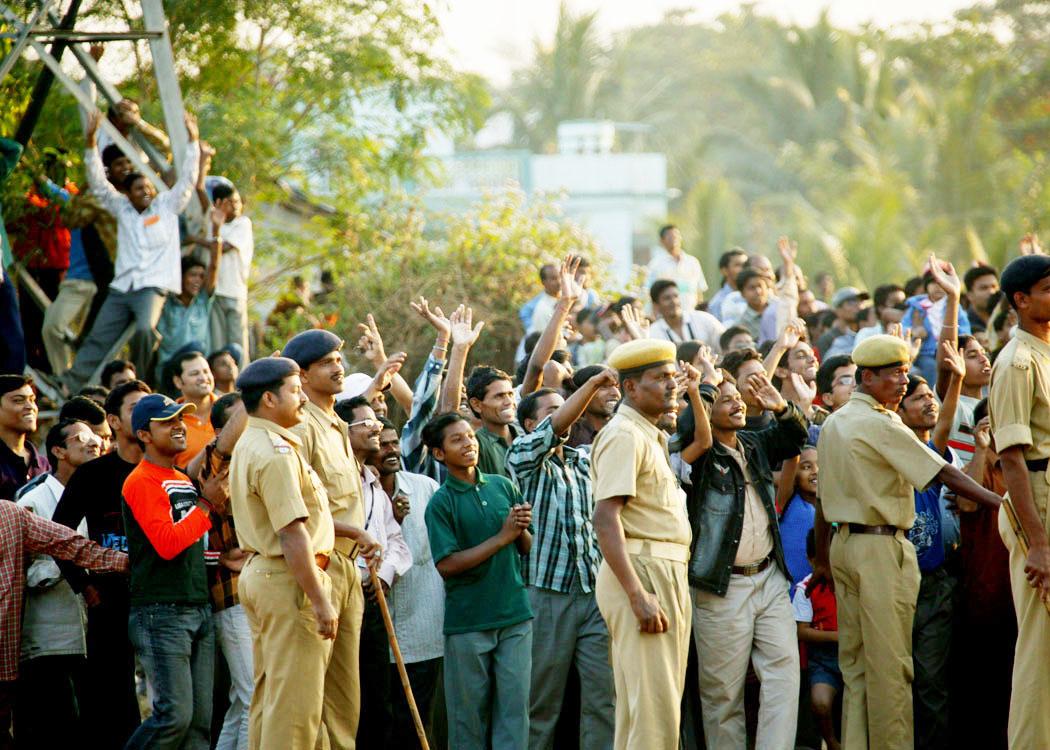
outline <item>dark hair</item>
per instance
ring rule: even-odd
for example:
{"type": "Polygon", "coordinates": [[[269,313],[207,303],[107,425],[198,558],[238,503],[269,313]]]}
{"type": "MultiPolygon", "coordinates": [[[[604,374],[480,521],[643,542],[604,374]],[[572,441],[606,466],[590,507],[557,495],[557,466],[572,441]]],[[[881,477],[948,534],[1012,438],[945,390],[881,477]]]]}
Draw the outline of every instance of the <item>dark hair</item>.
{"type": "Polygon", "coordinates": [[[597,325],[599,318],[597,310],[593,308],[584,308],[577,312],[575,318],[577,326],[581,325],[585,322],[590,321],[597,325]]]}
{"type": "Polygon", "coordinates": [[[19,389],[27,385],[32,385],[33,381],[32,377],[24,374],[4,374],[0,376],[0,397],[6,394],[19,389]]]}
{"type": "Polygon", "coordinates": [[[852,358],[848,355],[837,355],[826,358],[820,366],[816,375],[817,394],[822,394],[831,392],[833,384],[834,374],[837,369],[847,366],[852,364],[852,358]]]}
{"type": "Polygon", "coordinates": [[[221,430],[227,423],[229,419],[229,412],[236,403],[242,400],[240,392],[232,392],[223,395],[215,401],[211,409],[210,422],[215,431],[221,430]]]}
{"type": "Polygon", "coordinates": [[[650,288],[650,296],[651,300],[654,304],[658,303],[659,298],[663,292],[670,288],[677,288],[677,285],[675,281],[668,279],[659,279],[652,284],[650,288]]]}
{"type": "Polygon", "coordinates": [[[998,272],[994,267],[982,263],[967,270],[963,275],[963,279],[967,292],[971,291],[977,280],[985,276],[991,275],[998,279],[998,272]]]}
{"type": "Polygon", "coordinates": [[[232,184],[218,183],[212,190],[212,195],[213,203],[223,200],[232,196],[236,189],[232,184]]]}
{"type": "Polygon", "coordinates": [[[204,358],[205,355],[200,350],[188,350],[177,354],[167,362],[171,368],[171,377],[177,376],[182,377],[183,368],[184,362],[199,358],[204,358]]]}
{"type": "Polygon", "coordinates": [[[819,321],[821,327],[827,328],[833,325],[837,319],[837,313],[833,310],[822,310],[817,314],[820,316],[819,321]]]}
{"type": "Polygon", "coordinates": [[[720,255],[718,263],[718,268],[723,269],[728,268],[731,263],[733,258],[741,256],[747,257],[747,252],[743,249],[739,247],[734,247],[720,255]]]}
{"type": "Polygon", "coordinates": [[[381,430],[392,430],[398,432],[395,424],[385,417],[379,416],[377,414],[377,419],[381,425],[381,430]]]}
{"type": "Polygon", "coordinates": [[[236,359],[228,349],[223,348],[213,352],[207,356],[208,366],[214,368],[214,362],[224,355],[230,356],[236,364],[236,359]]]}
{"type": "Polygon", "coordinates": [[[181,273],[184,274],[196,267],[207,268],[207,265],[197,257],[191,254],[192,255],[183,256],[181,262],[181,273]]]}
{"type": "Polygon", "coordinates": [[[904,288],[899,285],[890,283],[876,287],[872,297],[875,308],[878,309],[887,306],[887,301],[892,294],[896,292],[904,292],[904,288]]]}
{"type": "Polygon", "coordinates": [[[750,335],[750,331],[746,328],[738,325],[728,327],[720,336],[719,341],[720,348],[724,353],[727,350],[733,338],[739,335],[744,334],[750,335]]]}
{"type": "Polygon", "coordinates": [[[109,388],[101,385],[86,385],[81,388],[77,395],[86,397],[95,400],[95,398],[101,399],[103,403],[109,392],[109,388]]]}
{"type": "Polygon", "coordinates": [[[905,284],[904,289],[906,297],[913,297],[922,289],[924,289],[925,285],[924,278],[920,276],[916,276],[909,279],[905,284]]]}
{"type": "Polygon", "coordinates": [[[104,148],[101,155],[103,166],[108,169],[115,161],[121,158],[127,158],[126,156],[117,144],[113,143],[104,148]]]}
{"type": "Polygon", "coordinates": [[[444,434],[447,427],[458,422],[467,421],[457,412],[448,412],[436,416],[427,423],[422,430],[421,435],[424,445],[431,451],[442,448],[443,444],[444,434]]]}
{"type": "Polygon", "coordinates": [[[497,368],[485,365],[480,365],[473,368],[468,378],[466,386],[468,401],[474,399],[483,400],[491,384],[500,380],[513,381],[510,375],[497,368]]]}
{"type": "Polygon", "coordinates": [[[545,270],[549,269],[553,271],[557,274],[558,272],[558,268],[556,265],[549,263],[540,266],[539,271],[539,277],[541,282],[545,280],[544,277],[545,270]]]}
{"type": "Polygon", "coordinates": [[[904,395],[901,401],[903,405],[903,401],[913,395],[916,390],[922,385],[929,385],[928,381],[920,375],[909,373],[908,376],[908,381],[904,395]]]}
{"type": "Polygon", "coordinates": [[[978,401],[973,410],[973,419],[975,425],[983,419],[988,414],[988,399],[985,397],[978,401]]]}
{"type": "Polygon", "coordinates": [[[136,369],[133,363],[127,360],[121,359],[116,359],[107,363],[102,370],[100,378],[102,384],[110,388],[110,382],[113,376],[124,371],[129,369],[136,374],[136,369]]]}
{"type": "Polygon", "coordinates": [[[552,394],[558,394],[557,389],[549,388],[541,388],[529,394],[522,399],[518,405],[516,415],[518,423],[524,427],[525,420],[535,418],[539,400],[544,396],[552,394]]]}
{"type": "Polygon", "coordinates": [[[70,418],[64,418],[60,416],[59,421],[52,426],[47,433],[45,439],[45,451],[52,471],[57,471],[59,459],[55,455],[53,451],[57,447],[64,446],[66,438],[65,431],[68,427],[79,423],[83,423],[83,420],[70,418]]]}
{"type": "Polygon", "coordinates": [[[133,171],[127,175],[121,184],[122,189],[126,192],[130,191],[135,182],[139,180],[145,180],[146,178],[143,174],[133,171]]]}
{"type": "Polygon", "coordinates": [[[575,371],[570,379],[564,385],[573,391],[577,390],[585,384],[589,379],[609,368],[605,365],[598,364],[596,365],[589,365],[575,371]]]}
{"type": "Polygon", "coordinates": [[[759,352],[752,348],[748,348],[733,351],[726,353],[723,357],[721,368],[726,370],[736,379],[740,368],[745,363],[753,360],[762,363],[762,358],[759,352]]]}
{"type": "Polygon", "coordinates": [[[659,237],[662,241],[667,232],[677,228],[675,224],[666,224],[660,228],[659,233],[659,237]]]}
{"type": "Polygon", "coordinates": [[[1013,308],[1011,302],[1011,305],[1002,309],[995,317],[992,321],[993,330],[998,331],[1004,327],[1007,324],[1010,312],[1013,308]]]}
{"type": "Polygon", "coordinates": [[[676,348],[676,360],[692,363],[700,350],[702,342],[695,340],[687,340],[678,344],[676,348]]]}
{"type": "Polygon", "coordinates": [[[285,379],[290,375],[287,375],[274,381],[247,388],[241,389],[241,399],[244,404],[246,412],[250,414],[256,413],[262,401],[264,394],[268,392],[277,397],[285,379]]]}
{"type": "Polygon", "coordinates": [[[361,394],[351,398],[342,400],[336,403],[335,408],[336,413],[342,420],[348,424],[354,421],[353,413],[356,409],[366,407],[371,408],[371,402],[361,394]]]}
{"type": "Polygon", "coordinates": [[[974,336],[967,334],[959,334],[957,342],[957,348],[960,353],[963,353],[966,347],[971,340],[976,340],[974,336]]]}
{"type": "Polygon", "coordinates": [[[742,290],[747,283],[754,278],[758,278],[764,281],[768,278],[759,271],[752,267],[746,267],[736,276],[736,285],[738,290],[742,290]]]}
{"type": "Polygon", "coordinates": [[[622,296],[612,303],[609,307],[609,311],[619,314],[624,307],[632,305],[637,301],[637,298],[630,296],[622,296]]]}
{"type": "Polygon", "coordinates": [[[127,395],[134,392],[141,392],[145,394],[149,394],[153,393],[152,389],[144,382],[140,380],[132,380],[122,384],[111,390],[106,399],[104,409],[106,414],[119,417],[122,406],[127,395]]]}
{"type": "Polygon", "coordinates": [[[58,416],[59,420],[73,420],[82,421],[90,425],[96,425],[105,423],[106,411],[93,400],[85,396],[78,395],[68,400],[61,408],[58,416]]]}

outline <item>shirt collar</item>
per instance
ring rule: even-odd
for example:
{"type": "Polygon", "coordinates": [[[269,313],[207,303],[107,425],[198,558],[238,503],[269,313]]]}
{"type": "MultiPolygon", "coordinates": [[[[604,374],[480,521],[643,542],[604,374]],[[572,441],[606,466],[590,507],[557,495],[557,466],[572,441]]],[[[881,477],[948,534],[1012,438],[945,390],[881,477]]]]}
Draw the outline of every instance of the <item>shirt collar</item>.
{"type": "Polygon", "coordinates": [[[323,423],[328,424],[334,427],[339,428],[343,422],[334,412],[328,412],[313,402],[308,400],[304,408],[307,413],[323,423]]]}
{"type": "Polygon", "coordinates": [[[487,484],[486,474],[476,469],[476,484],[473,485],[458,479],[449,472],[446,476],[445,483],[449,485],[450,489],[459,492],[468,492],[477,487],[487,484]]]}
{"type": "Polygon", "coordinates": [[[301,439],[294,433],[269,420],[260,417],[248,416],[248,427],[254,427],[278,434],[280,436],[297,447],[301,447],[302,443],[301,439]]]}
{"type": "Polygon", "coordinates": [[[850,397],[850,401],[855,400],[863,403],[875,410],[878,411],[890,413],[891,412],[869,394],[854,390],[850,397]]]}
{"type": "Polygon", "coordinates": [[[1038,350],[1045,356],[1050,356],[1050,345],[1026,331],[1018,326],[1015,333],[1016,337],[1024,341],[1030,346],[1038,350]]]}

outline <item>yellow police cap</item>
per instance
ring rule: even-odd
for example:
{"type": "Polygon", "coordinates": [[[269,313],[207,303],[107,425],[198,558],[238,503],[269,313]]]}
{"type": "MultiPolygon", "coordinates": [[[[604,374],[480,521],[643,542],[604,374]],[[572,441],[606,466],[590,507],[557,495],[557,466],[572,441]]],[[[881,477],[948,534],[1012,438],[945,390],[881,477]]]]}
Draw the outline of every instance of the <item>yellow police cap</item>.
{"type": "Polygon", "coordinates": [[[855,364],[860,367],[877,368],[911,361],[911,350],[907,343],[899,337],[883,334],[869,337],[856,346],[851,357],[855,364]]]}
{"type": "Polygon", "coordinates": [[[613,351],[607,363],[621,374],[675,362],[676,354],[676,346],[671,342],[662,340],[646,339],[639,339],[622,344],[613,351]]]}

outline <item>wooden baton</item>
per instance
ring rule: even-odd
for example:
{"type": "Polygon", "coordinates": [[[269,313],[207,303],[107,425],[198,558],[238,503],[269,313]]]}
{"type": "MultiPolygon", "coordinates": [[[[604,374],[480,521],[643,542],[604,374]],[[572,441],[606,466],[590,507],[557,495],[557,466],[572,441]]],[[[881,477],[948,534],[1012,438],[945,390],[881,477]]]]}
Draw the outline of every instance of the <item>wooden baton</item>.
{"type": "MultiPolygon", "coordinates": [[[[1022,553],[1027,560],[1030,548],[1027,535],[1016,514],[1011,498],[1007,495],[1003,499],[1001,506],[1005,512],[1009,523],[1018,541],[1022,553]]],[[[1044,596],[1040,590],[1039,597],[1050,615],[1050,602],[1044,596]]]]}
{"type": "Polygon", "coordinates": [[[370,565],[368,569],[387,632],[390,645],[394,655],[406,699],[411,713],[422,750],[430,750],[423,725],[419,714],[398,642],[381,583],[374,568],[370,565]]]}

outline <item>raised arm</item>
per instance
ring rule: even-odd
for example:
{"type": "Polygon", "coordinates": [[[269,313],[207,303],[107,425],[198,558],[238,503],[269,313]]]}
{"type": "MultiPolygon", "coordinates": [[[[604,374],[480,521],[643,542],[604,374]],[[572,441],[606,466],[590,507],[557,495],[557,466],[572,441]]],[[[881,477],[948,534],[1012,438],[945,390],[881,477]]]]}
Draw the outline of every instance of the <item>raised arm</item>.
{"type": "Polygon", "coordinates": [[[170,190],[159,193],[154,201],[159,203],[158,207],[179,214],[185,209],[194,194],[194,188],[197,180],[200,156],[199,143],[199,136],[196,119],[190,114],[186,112],[185,121],[188,138],[188,142],[181,172],[178,179],[170,190]]]}
{"type": "Polygon", "coordinates": [[[84,163],[87,180],[91,191],[107,211],[115,215],[128,199],[114,187],[107,178],[105,172],[97,146],[97,134],[103,117],[101,112],[96,110],[89,115],[86,137],[86,145],[84,163]]]}
{"type": "Polygon", "coordinates": [[[716,388],[721,381],[721,374],[710,365],[711,350],[702,345],[700,352],[701,362],[706,364],[703,368],[703,373],[688,363],[680,361],[679,366],[688,400],[692,408],[694,420],[694,432],[692,442],[681,450],[681,459],[688,464],[692,464],[711,448],[713,441],[708,413],[700,389],[702,383],[716,388]]]}
{"type": "Polygon", "coordinates": [[[572,426],[582,415],[598,390],[605,387],[616,385],[617,381],[616,377],[612,370],[606,368],[590,378],[565,401],[551,416],[552,428],[555,434],[559,436],[566,434],[572,426]]]}
{"type": "Polygon", "coordinates": [[[937,422],[932,433],[932,441],[938,453],[943,454],[947,447],[955,415],[958,405],[965,373],[965,362],[962,354],[958,351],[957,344],[954,338],[940,340],[937,357],[942,362],[941,375],[938,379],[938,387],[945,380],[945,391],[937,422]]]}
{"type": "Polygon", "coordinates": [[[477,340],[485,324],[482,320],[473,326],[473,313],[471,308],[461,304],[450,317],[452,348],[449,358],[448,371],[441,392],[437,413],[455,412],[459,410],[466,362],[470,349],[477,340]]]}
{"type": "Polygon", "coordinates": [[[544,329],[531,354],[521,388],[522,397],[538,389],[544,367],[555,351],[567,318],[576,302],[584,292],[575,278],[581,260],[578,256],[569,255],[562,261],[559,273],[560,285],[558,298],[553,315],[544,329]]]}
{"type": "Polygon", "coordinates": [[[223,240],[220,234],[220,229],[225,220],[225,214],[223,210],[213,206],[207,214],[210,220],[212,233],[214,239],[210,245],[209,262],[206,271],[205,290],[209,296],[213,295],[216,287],[219,271],[219,264],[222,253],[223,240]]]}
{"type": "Polygon", "coordinates": [[[790,352],[800,341],[805,329],[805,322],[798,319],[792,319],[781,331],[763,362],[764,367],[769,378],[773,378],[776,370],[784,354],[790,352]]]}
{"type": "Polygon", "coordinates": [[[782,260],[782,272],[781,285],[777,295],[779,300],[776,315],[777,336],[792,321],[798,317],[797,307],[798,309],[799,292],[796,272],[797,244],[783,236],[778,239],[778,251],[782,260]]]}
{"type": "MultiPolygon", "coordinates": [[[[950,263],[939,261],[932,252],[929,257],[930,270],[934,280],[946,293],[944,316],[939,334],[939,342],[951,341],[957,350],[958,336],[958,313],[961,290],[961,282],[953,266],[950,263]]],[[[949,366],[945,359],[945,352],[939,346],[936,355],[937,372],[946,372],[949,366]]],[[[937,394],[941,399],[945,399],[947,391],[947,378],[937,378],[937,394]]]]}
{"type": "MultiPolygon", "coordinates": [[[[382,337],[373,316],[369,313],[366,318],[366,322],[358,324],[360,336],[358,346],[365,358],[375,366],[378,372],[388,359],[382,337]]],[[[409,413],[412,408],[412,389],[396,370],[389,381],[389,387],[392,395],[405,412],[409,413]]]]}

